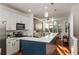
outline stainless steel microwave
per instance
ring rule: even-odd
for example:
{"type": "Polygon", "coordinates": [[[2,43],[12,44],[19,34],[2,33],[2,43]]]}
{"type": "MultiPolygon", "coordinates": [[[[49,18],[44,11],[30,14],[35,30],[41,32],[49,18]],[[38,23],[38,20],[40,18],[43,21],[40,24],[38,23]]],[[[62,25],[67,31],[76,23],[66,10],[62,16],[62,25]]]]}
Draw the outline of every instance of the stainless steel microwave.
{"type": "Polygon", "coordinates": [[[16,30],[25,30],[25,24],[23,23],[16,23],[16,30]]]}

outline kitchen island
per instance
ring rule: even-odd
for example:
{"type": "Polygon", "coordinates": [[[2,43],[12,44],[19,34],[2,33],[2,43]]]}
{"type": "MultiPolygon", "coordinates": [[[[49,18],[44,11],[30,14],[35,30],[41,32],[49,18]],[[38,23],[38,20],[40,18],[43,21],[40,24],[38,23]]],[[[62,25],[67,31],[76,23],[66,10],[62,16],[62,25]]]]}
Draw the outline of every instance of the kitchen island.
{"type": "Polygon", "coordinates": [[[52,43],[53,44],[56,40],[56,38],[55,38],[57,35],[57,33],[51,33],[51,34],[40,38],[30,37],[24,37],[16,38],[20,40],[20,49],[23,55],[45,55],[49,52],[47,52],[47,48],[46,45],[52,43]]]}

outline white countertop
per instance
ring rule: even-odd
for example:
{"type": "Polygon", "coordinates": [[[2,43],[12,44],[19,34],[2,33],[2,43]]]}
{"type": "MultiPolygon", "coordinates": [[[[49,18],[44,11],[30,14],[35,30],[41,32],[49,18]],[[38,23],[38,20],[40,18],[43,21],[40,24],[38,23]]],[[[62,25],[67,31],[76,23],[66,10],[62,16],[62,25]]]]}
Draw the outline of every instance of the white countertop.
{"type": "Polygon", "coordinates": [[[24,37],[16,38],[20,40],[21,40],[34,41],[39,42],[50,43],[54,38],[57,34],[58,33],[51,33],[51,34],[40,38],[30,37],[24,37]]]}

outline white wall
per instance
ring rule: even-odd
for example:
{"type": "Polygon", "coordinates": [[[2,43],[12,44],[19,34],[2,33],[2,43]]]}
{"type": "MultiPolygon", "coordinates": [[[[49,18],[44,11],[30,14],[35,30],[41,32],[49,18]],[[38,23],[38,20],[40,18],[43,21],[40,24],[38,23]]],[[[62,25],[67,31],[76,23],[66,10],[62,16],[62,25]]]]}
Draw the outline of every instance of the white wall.
{"type": "Polygon", "coordinates": [[[70,36],[73,36],[73,13],[71,12],[69,16],[69,20],[70,26],[70,36]]]}
{"type": "MultiPolygon", "coordinates": [[[[72,6],[72,8],[71,12],[73,13],[71,13],[73,16],[72,25],[73,23],[72,28],[73,26],[72,30],[73,29],[72,33],[74,38],[73,39],[73,45],[72,54],[77,54],[77,46],[78,48],[77,44],[78,42],[79,43],[78,41],[79,39],[79,38],[76,38],[78,36],[79,37],[79,5],[76,5],[72,6]]],[[[78,52],[79,52],[79,51],[78,50],[78,52]]]]}
{"type": "Polygon", "coordinates": [[[72,7],[72,11],[74,15],[74,17],[73,15],[74,19],[73,21],[74,23],[73,22],[74,30],[74,35],[77,36],[78,35],[79,37],[79,5],[76,5],[72,7]]]}
{"type": "Polygon", "coordinates": [[[15,10],[7,7],[0,4],[0,20],[3,21],[7,21],[7,25],[6,23],[7,27],[7,31],[8,29],[11,30],[15,30],[16,28],[16,23],[18,22],[22,22],[26,24],[26,29],[28,29],[27,35],[28,34],[29,35],[33,35],[33,14],[25,14],[15,10]],[[10,27],[11,27],[11,28],[10,29],[10,27]]]}
{"type": "MultiPolygon", "coordinates": [[[[74,36],[74,28],[75,30],[74,26],[74,22],[75,24],[74,19],[75,21],[74,17],[75,13],[74,15],[73,7],[72,6],[71,12],[69,17],[70,27],[70,42],[71,54],[73,55],[77,55],[77,40],[74,36]]],[[[75,10],[76,12],[76,9],[75,10]]]]}
{"type": "Polygon", "coordinates": [[[79,35],[79,5],[74,5],[72,8],[73,16],[74,21],[73,19],[74,24],[73,22],[74,29],[73,32],[74,32],[73,35],[76,35],[74,36],[79,35]]]}

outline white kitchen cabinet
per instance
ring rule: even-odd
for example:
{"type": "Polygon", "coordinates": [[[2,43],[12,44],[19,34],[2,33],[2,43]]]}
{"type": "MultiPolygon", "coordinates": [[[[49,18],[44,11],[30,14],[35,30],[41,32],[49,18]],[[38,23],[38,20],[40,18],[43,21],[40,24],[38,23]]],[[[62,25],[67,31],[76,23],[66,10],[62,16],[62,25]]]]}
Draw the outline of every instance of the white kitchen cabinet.
{"type": "Polygon", "coordinates": [[[14,51],[15,52],[19,51],[20,45],[20,41],[18,39],[14,39],[14,49],[13,47],[14,51]]]}
{"type": "Polygon", "coordinates": [[[6,19],[7,23],[6,26],[6,30],[16,30],[16,26],[17,14],[9,13],[8,14],[8,15],[6,19]]]}
{"type": "Polygon", "coordinates": [[[27,17],[26,17],[23,15],[21,15],[17,14],[17,18],[16,23],[25,23],[25,21],[27,17]]]}
{"type": "Polygon", "coordinates": [[[17,23],[21,23],[21,19],[22,19],[21,15],[17,16],[16,24],[17,23]]]}
{"type": "MultiPolygon", "coordinates": [[[[5,19],[6,19],[7,23],[6,26],[6,30],[16,30],[16,23],[24,23],[24,19],[23,21],[24,16],[17,13],[11,12],[8,11],[5,19]]],[[[4,13],[4,15],[5,15],[5,14],[4,13]]]]}
{"type": "Polygon", "coordinates": [[[26,29],[28,29],[28,33],[29,35],[33,35],[33,14],[27,14],[29,13],[25,14],[16,10],[3,5],[0,5],[0,20],[5,20],[7,22],[6,26],[6,30],[16,30],[16,23],[20,22],[25,23],[26,29]]]}
{"type": "Polygon", "coordinates": [[[19,40],[16,39],[18,38],[7,38],[6,45],[6,53],[7,55],[14,54],[18,51],[19,51],[19,40]]]}
{"type": "Polygon", "coordinates": [[[7,21],[6,28],[6,30],[16,30],[16,26],[15,22],[11,20],[12,21],[7,21]]]}
{"type": "Polygon", "coordinates": [[[6,41],[6,54],[8,54],[8,55],[13,53],[12,46],[12,41],[8,38],[6,41]]]}

